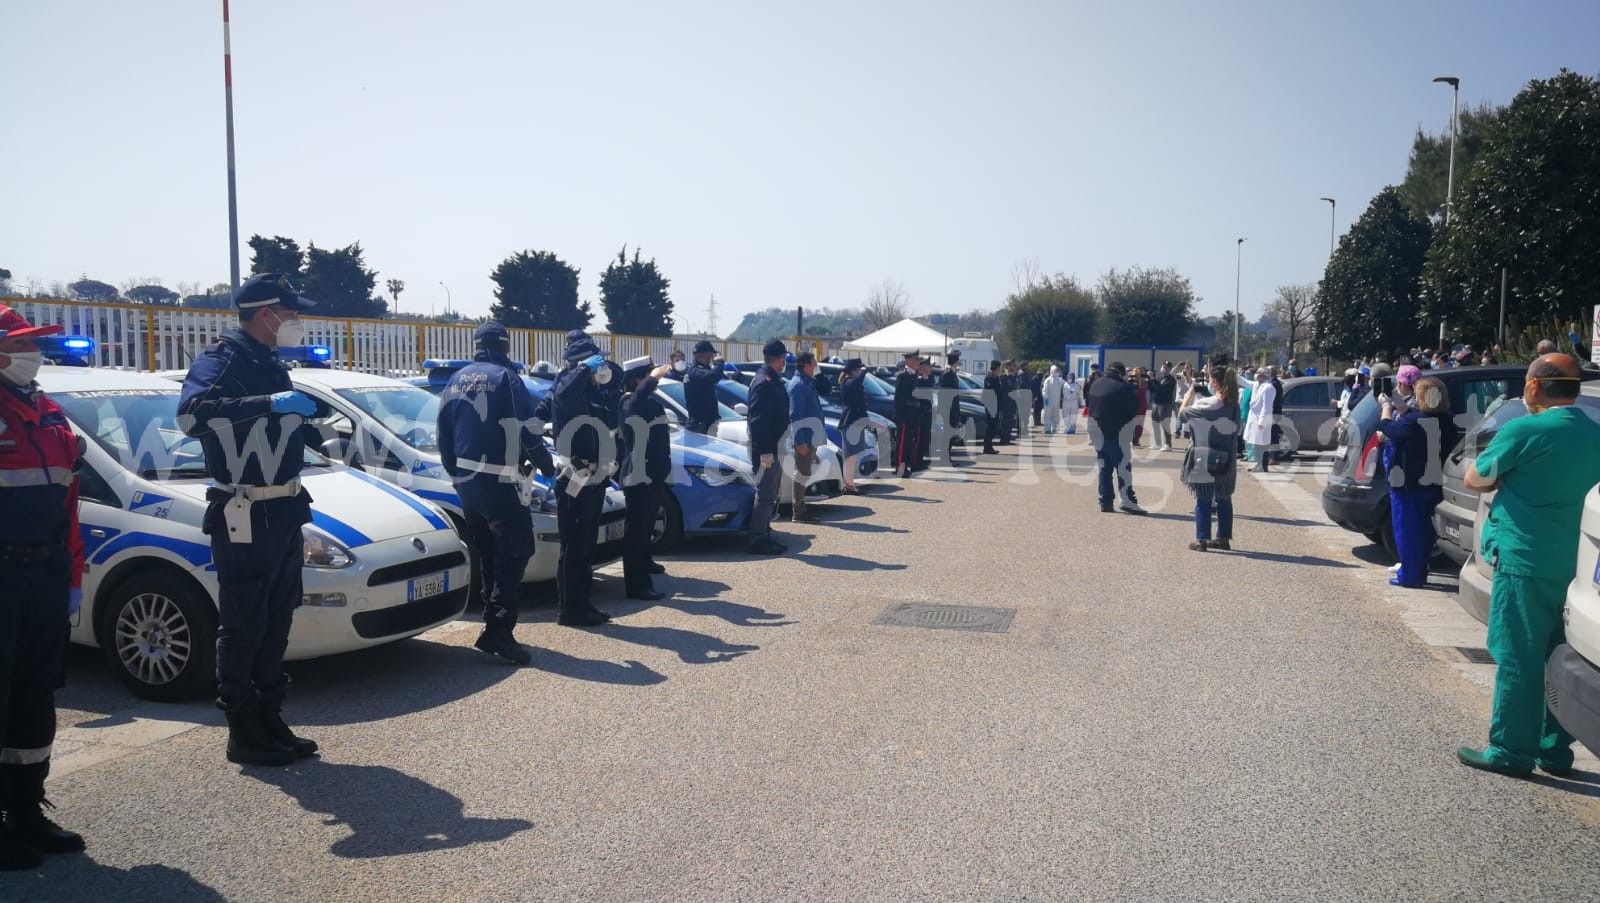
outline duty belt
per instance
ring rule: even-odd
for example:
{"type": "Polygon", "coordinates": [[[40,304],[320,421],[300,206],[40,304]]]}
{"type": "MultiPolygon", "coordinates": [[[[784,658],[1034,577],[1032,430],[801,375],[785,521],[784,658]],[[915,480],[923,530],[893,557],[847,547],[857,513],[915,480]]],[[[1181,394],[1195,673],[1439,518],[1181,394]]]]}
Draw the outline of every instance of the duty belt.
{"type": "Polygon", "coordinates": [[[62,553],[64,546],[60,545],[0,545],[0,562],[11,564],[33,564],[48,561],[62,553]]]}
{"type": "Polygon", "coordinates": [[[247,544],[252,541],[251,509],[257,501],[299,496],[301,489],[301,480],[297,477],[284,484],[267,486],[234,485],[217,483],[212,488],[233,497],[225,503],[224,514],[225,523],[228,528],[230,543],[247,544]]]}
{"type": "Polygon", "coordinates": [[[497,476],[510,481],[515,487],[521,504],[525,507],[532,504],[534,482],[531,475],[524,473],[518,468],[510,465],[496,464],[469,459],[458,458],[455,463],[458,469],[474,473],[497,476]]]}

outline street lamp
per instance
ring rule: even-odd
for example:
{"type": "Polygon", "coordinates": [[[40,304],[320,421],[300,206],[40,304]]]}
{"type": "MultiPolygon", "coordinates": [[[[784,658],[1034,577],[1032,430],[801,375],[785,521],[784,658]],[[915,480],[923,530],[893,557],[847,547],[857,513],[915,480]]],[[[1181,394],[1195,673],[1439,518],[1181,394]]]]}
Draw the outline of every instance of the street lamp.
{"type": "Polygon", "coordinates": [[[1336,199],[1329,197],[1321,197],[1320,200],[1330,203],[1330,257],[1334,253],[1335,247],[1336,209],[1336,199]]]}
{"type": "Polygon", "coordinates": [[[1246,239],[1242,237],[1237,239],[1236,246],[1236,296],[1234,326],[1234,336],[1232,360],[1237,367],[1239,357],[1240,327],[1240,276],[1242,272],[1242,245],[1246,239]]]}
{"type": "Polygon", "coordinates": [[[238,243],[233,112],[233,104],[231,80],[231,45],[228,0],[224,0],[222,5],[224,46],[226,155],[229,237],[230,279],[232,291],[237,292],[240,282],[240,269],[238,243]]]}
{"type": "Polygon", "coordinates": [[[439,284],[445,289],[447,296],[446,314],[449,315],[452,308],[452,302],[450,290],[448,286],[443,281],[439,281],[439,284]]]}
{"type": "Polygon", "coordinates": [[[1447,173],[1447,195],[1445,203],[1445,214],[1444,221],[1447,226],[1450,222],[1452,211],[1453,185],[1453,174],[1457,128],[1459,101],[1459,78],[1451,76],[1441,76],[1431,80],[1435,83],[1444,83],[1452,86],[1453,94],[1452,115],[1450,128],[1451,134],[1449,161],[1447,173]]]}

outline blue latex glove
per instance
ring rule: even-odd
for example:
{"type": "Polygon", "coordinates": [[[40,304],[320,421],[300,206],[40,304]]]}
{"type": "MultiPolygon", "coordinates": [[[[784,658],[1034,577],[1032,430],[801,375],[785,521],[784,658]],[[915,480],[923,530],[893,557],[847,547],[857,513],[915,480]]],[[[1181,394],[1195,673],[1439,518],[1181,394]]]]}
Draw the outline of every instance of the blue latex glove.
{"type": "Polygon", "coordinates": [[[78,613],[81,607],[82,593],[81,588],[71,588],[69,592],[69,616],[78,613]]]}
{"type": "Polygon", "coordinates": [[[603,355],[595,354],[585,361],[584,364],[591,372],[598,371],[605,363],[605,359],[603,355]]]}
{"type": "Polygon", "coordinates": [[[315,412],[315,403],[306,396],[296,391],[284,391],[271,395],[271,409],[273,413],[278,414],[290,413],[308,416],[315,412]]]}

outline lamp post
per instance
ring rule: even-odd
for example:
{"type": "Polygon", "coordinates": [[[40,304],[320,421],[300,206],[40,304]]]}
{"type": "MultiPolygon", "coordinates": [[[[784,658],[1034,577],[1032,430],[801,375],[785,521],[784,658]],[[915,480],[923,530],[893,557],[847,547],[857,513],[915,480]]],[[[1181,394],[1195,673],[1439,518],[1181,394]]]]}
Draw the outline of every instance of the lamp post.
{"type": "Polygon", "coordinates": [[[223,16],[225,79],[226,160],[227,178],[229,236],[230,275],[231,289],[237,293],[240,281],[240,270],[238,244],[233,115],[233,105],[231,85],[231,44],[228,0],[223,0],[222,8],[223,16]]]}
{"type": "Polygon", "coordinates": [[[1237,366],[1239,359],[1240,327],[1240,277],[1242,273],[1242,244],[1247,239],[1242,237],[1237,239],[1236,246],[1236,299],[1234,313],[1234,335],[1232,361],[1237,366]]]}
{"type": "Polygon", "coordinates": [[[1445,83],[1452,87],[1453,94],[1452,113],[1450,130],[1451,134],[1449,158],[1447,173],[1447,192],[1444,221],[1447,226],[1450,222],[1452,214],[1453,182],[1453,174],[1457,129],[1459,101],[1459,78],[1451,76],[1442,76],[1433,79],[1433,83],[1445,83]]]}
{"type": "Polygon", "coordinates": [[[1321,197],[1320,200],[1330,203],[1330,257],[1334,253],[1335,247],[1336,211],[1336,199],[1329,197],[1321,197]]]}
{"type": "Polygon", "coordinates": [[[447,295],[446,314],[450,314],[453,306],[451,293],[449,288],[443,281],[439,281],[439,283],[445,290],[447,295]]]}

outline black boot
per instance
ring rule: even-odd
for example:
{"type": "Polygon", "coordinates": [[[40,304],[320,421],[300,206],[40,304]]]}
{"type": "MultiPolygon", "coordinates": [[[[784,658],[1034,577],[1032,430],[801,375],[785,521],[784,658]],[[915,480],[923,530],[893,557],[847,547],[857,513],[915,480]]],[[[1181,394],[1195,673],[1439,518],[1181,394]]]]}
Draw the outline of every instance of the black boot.
{"type": "Polygon", "coordinates": [[[316,755],[319,747],[314,741],[296,736],[281,718],[281,704],[276,705],[264,702],[260,708],[260,723],[264,734],[279,745],[291,748],[299,759],[316,755]]]}
{"type": "Polygon", "coordinates": [[[85,848],[85,841],[79,834],[62,828],[43,814],[44,807],[54,808],[44,797],[44,782],[50,768],[48,761],[20,766],[6,766],[4,803],[5,813],[5,829],[11,841],[38,853],[55,854],[82,852],[85,848]]]}
{"type": "Polygon", "coordinates": [[[243,765],[266,766],[285,766],[293,763],[297,757],[294,749],[280,744],[269,735],[262,724],[257,702],[245,704],[232,704],[225,712],[229,730],[226,757],[230,762],[243,765]]]}
{"type": "Polygon", "coordinates": [[[511,630],[486,627],[474,643],[477,649],[504,659],[520,666],[531,663],[531,653],[516,640],[511,630]]]}

